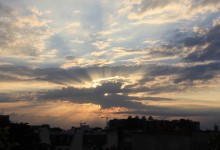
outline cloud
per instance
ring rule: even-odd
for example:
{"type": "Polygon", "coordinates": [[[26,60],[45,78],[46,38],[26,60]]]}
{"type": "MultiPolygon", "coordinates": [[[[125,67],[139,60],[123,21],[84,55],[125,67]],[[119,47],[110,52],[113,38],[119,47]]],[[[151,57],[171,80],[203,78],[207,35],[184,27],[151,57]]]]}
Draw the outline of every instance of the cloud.
{"type": "Polygon", "coordinates": [[[187,61],[204,61],[213,60],[215,61],[220,59],[220,39],[219,33],[220,35],[220,26],[218,25],[216,25],[205,35],[201,38],[202,37],[198,38],[200,39],[193,37],[188,40],[191,41],[192,44],[190,45],[185,44],[185,46],[198,46],[198,48],[194,51],[188,54],[185,59],[187,61]]]}
{"type": "Polygon", "coordinates": [[[209,108],[203,109],[205,108],[199,108],[192,110],[194,109],[179,109],[164,107],[156,107],[153,109],[151,109],[147,111],[145,110],[135,110],[127,111],[115,112],[115,114],[120,114],[133,115],[137,115],[154,116],[172,117],[211,117],[215,116],[220,113],[218,109],[209,108]]]}
{"type": "Polygon", "coordinates": [[[184,90],[192,87],[187,84],[181,84],[184,83],[199,81],[208,81],[217,78],[220,70],[219,62],[211,62],[207,63],[203,63],[191,65],[185,64],[179,66],[177,65],[169,65],[155,64],[141,65],[119,66],[93,66],[81,68],[77,67],[73,68],[64,68],[66,69],[58,68],[34,68],[10,65],[4,65],[0,66],[0,75],[2,76],[1,81],[10,81],[17,82],[21,81],[30,82],[36,82],[36,81],[53,83],[64,86],[69,85],[74,85],[78,87],[91,87],[95,86],[100,85],[106,82],[115,81],[123,83],[123,87],[126,87],[123,92],[128,91],[125,93],[145,92],[153,94],[158,93],[166,93],[184,90]],[[180,85],[176,84],[179,83],[180,85]]]}
{"type": "Polygon", "coordinates": [[[172,23],[177,22],[181,20],[189,20],[196,16],[198,16],[202,14],[209,13],[217,12],[219,10],[220,6],[220,2],[216,0],[209,1],[207,0],[197,1],[197,2],[193,0],[178,0],[174,1],[170,0],[162,0],[164,1],[156,0],[142,0],[141,3],[133,5],[132,8],[128,9],[132,12],[128,15],[128,19],[133,20],[135,20],[134,24],[138,25],[141,24],[155,24],[172,23]]]}
{"type": "Polygon", "coordinates": [[[24,75],[19,75],[8,72],[6,72],[0,71],[0,76],[2,77],[1,80],[4,81],[14,81],[12,80],[16,81],[18,81],[21,80],[19,81],[26,80],[30,80],[34,78],[35,77],[32,77],[24,75]]]}
{"type": "Polygon", "coordinates": [[[181,59],[185,62],[194,62],[213,61],[217,61],[220,59],[219,57],[220,55],[219,42],[220,25],[215,26],[208,29],[193,28],[194,32],[192,36],[192,33],[191,35],[186,37],[182,37],[178,41],[178,39],[169,44],[156,47],[153,47],[149,54],[152,56],[162,58],[173,56],[173,55],[181,59]]]}
{"type": "Polygon", "coordinates": [[[161,0],[153,0],[155,1],[149,0],[143,0],[141,4],[141,6],[140,11],[139,9],[140,14],[146,13],[151,14],[152,12],[152,14],[156,13],[160,13],[165,10],[162,9],[166,7],[169,6],[167,5],[172,6],[173,3],[177,3],[175,1],[169,0],[159,1],[161,0]],[[159,10],[158,8],[160,8],[160,12],[159,10]]]}
{"type": "Polygon", "coordinates": [[[128,15],[128,19],[133,20],[139,20],[134,24],[140,24],[144,23],[151,24],[158,24],[171,22],[175,22],[179,20],[182,16],[183,18],[183,14],[187,7],[188,3],[186,0],[181,1],[163,0],[165,1],[153,0],[142,0],[136,12],[132,12],[128,15]]]}
{"type": "Polygon", "coordinates": [[[160,42],[160,40],[146,40],[144,41],[143,42],[143,43],[152,45],[156,44],[160,42]]]}
{"type": "Polygon", "coordinates": [[[10,82],[17,84],[21,81],[28,82],[27,89],[23,91],[17,96],[16,95],[16,100],[25,100],[26,96],[27,100],[37,100],[40,96],[40,99],[53,101],[54,100],[62,100],[80,104],[89,103],[100,105],[104,108],[118,107],[135,108],[145,108],[146,106],[142,104],[142,101],[168,101],[173,100],[168,98],[144,96],[129,96],[129,94],[133,94],[147,92],[151,93],[155,92],[156,93],[165,92],[161,89],[165,88],[168,92],[169,87],[152,87],[152,89],[148,87],[136,87],[132,85],[138,81],[134,78],[135,74],[139,74],[137,67],[142,71],[146,67],[140,66],[131,66],[103,67],[79,68],[66,69],[54,68],[34,68],[14,66],[10,65],[0,67],[1,72],[0,73],[5,76],[2,81],[6,81],[5,78],[10,82]],[[45,83],[51,82],[56,84],[61,85],[62,89],[57,89],[58,87],[51,88],[51,85],[49,88],[45,89],[41,86],[42,87],[32,87],[32,82],[38,82],[43,80],[45,83]],[[30,91],[26,94],[25,91],[30,91]],[[85,85],[89,83],[89,86],[85,85]],[[74,85],[72,86],[66,86],[68,85],[74,85]],[[44,90],[48,90],[47,92],[44,90]],[[22,97],[21,93],[23,93],[22,97]]]}
{"type": "Polygon", "coordinates": [[[93,56],[102,56],[108,54],[108,51],[107,51],[101,50],[103,51],[95,51],[90,54],[93,56]]]}
{"type": "Polygon", "coordinates": [[[32,15],[33,16],[22,17],[18,17],[16,18],[17,20],[15,24],[15,26],[17,26],[19,28],[26,28],[30,27],[35,28],[33,27],[41,28],[39,27],[44,27],[51,21],[42,20],[38,20],[40,19],[36,16],[32,15]]]}
{"type": "MultiPolygon", "coordinates": [[[[27,87],[30,87],[24,92],[19,92],[19,94],[9,95],[5,93],[0,94],[0,101],[5,102],[16,102],[25,101],[32,102],[33,100],[40,103],[39,108],[33,105],[24,109],[33,114],[32,107],[42,111],[46,103],[57,103],[64,103],[68,102],[68,105],[80,105],[92,104],[100,107],[100,110],[111,109],[117,107],[125,109],[115,114],[143,114],[169,117],[176,116],[208,116],[218,112],[218,110],[210,107],[203,108],[204,112],[200,111],[201,106],[196,106],[196,109],[188,108],[175,108],[171,103],[179,100],[166,97],[172,97],[172,93],[183,93],[189,89],[194,88],[193,84],[197,85],[197,83],[189,83],[196,81],[206,81],[216,78],[220,67],[218,63],[208,63],[204,64],[190,66],[166,65],[153,64],[134,66],[109,66],[99,67],[75,68],[64,69],[58,68],[36,68],[8,65],[0,66],[0,69],[6,77],[13,77],[13,79],[7,79],[11,82],[21,81],[29,81],[27,87]],[[42,81],[55,83],[61,85],[60,87],[51,87],[44,89],[40,86],[36,86],[37,90],[35,91],[31,90],[27,92],[30,89],[32,81],[42,81]],[[161,94],[168,94],[165,96],[159,95],[161,94]],[[89,83],[94,85],[86,86],[89,83]],[[77,82],[80,86],[75,85],[77,82]],[[164,101],[165,105],[162,104],[164,101]]],[[[50,109],[56,105],[46,106],[50,109]]],[[[16,108],[16,110],[21,110],[25,107],[16,108]]]]}
{"type": "Polygon", "coordinates": [[[6,62],[0,62],[0,66],[13,65],[12,63],[6,62]]]}
{"type": "Polygon", "coordinates": [[[12,102],[16,101],[14,97],[10,94],[6,93],[0,93],[0,103],[5,102],[12,102]]]}
{"type": "Polygon", "coordinates": [[[82,58],[75,58],[71,60],[69,60],[62,65],[61,68],[67,69],[69,68],[78,67],[81,66],[79,67],[84,67],[99,66],[100,67],[113,64],[114,62],[113,60],[109,59],[98,59],[82,58]]]}
{"type": "Polygon", "coordinates": [[[106,50],[102,49],[100,50],[94,51],[91,53],[85,56],[87,60],[83,61],[85,62],[89,62],[89,61],[93,56],[95,60],[96,58],[96,63],[89,63],[87,64],[91,64],[86,66],[97,65],[102,66],[109,65],[118,65],[122,63],[124,64],[128,63],[132,65],[136,64],[136,62],[131,61],[128,59],[136,57],[137,58],[141,56],[146,55],[148,54],[148,50],[142,49],[131,49],[123,47],[110,47],[106,50]],[[101,65],[102,64],[98,62],[103,62],[103,64],[101,65]]]}
{"type": "Polygon", "coordinates": [[[20,12],[2,4],[0,5],[1,19],[0,39],[1,49],[0,47],[0,52],[1,56],[8,57],[17,57],[21,55],[26,56],[37,56],[46,49],[46,43],[48,38],[53,34],[52,31],[47,28],[48,25],[50,21],[48,20],[42,19],[39,15],[39,11],[37,15],[37,10],[33,11],[35,12],[31,11],[36,14],[22,15],[20,14],[23,12],[20,12]]]}
{"type": "Polygon", "coordinates": [[[204,37],[198,36],[194,37],[189,37],[185,38],[182,42],[183,42],[184,46],[188,47],[195,46],[203,45],[205,42],[205,41],[204,37]]]}
{"type": "Polygon", "coordinates": [[[194,16],[198,14],[203,14],[209,12],[217,12],[219,10],[220,6],[220,2],[217,0],[203,0],[195,4],[191,4],[191,6],[189,8],[188,12],[185,14],[189,15],[194,16]]]}
{"type": "Polygon", "coordinates": [[[81,23],[79,22],[72,22],[68,24],[67,27],[67,28],[71,28],[80,27],[81,25],[81,23]]]}
{"type": "MultiPolygon", "coordinates": [[[[208,33],[209,31],[209,29],[207,28],[201,28],[197,26],[193,27],[193,32],[194,32],[199,35],[204,35],[208,33]]],[[[217,24],[217,20],[215,24],[215,22],[214,20],[213,25],[214,27],[215,25],[216,24],[217,24]]]]}
{"type": "Polygon", "coordinates": [[[30,10],[31,12],[37,16],[41,16],[46,12],[41,11],[35,7],[31,7],[30,10]]]}
{"type": "MultiPolygon", "coordinates": [[[[172,56],[176,56],[180,61],[176,65],[171,63],[172,65],[167,64],[156,69],[153,69],[147,72],[151,77],[157,75],[172,75],[176,76],[171,79],[175,83],[180,83],[189,82],[194,83],[194,81],[207,81],[218,78],[218,75],[220,71],[219,65],[220,55],[220,43],[219,39],[220,31],[220,27],[217,23],[216,25],[208,29],[193,28],[194,33],[191,34],[186,37],[182,37],[174,41],[169,44],[156,47],[152,48],[149,54],[153,57],[160,58],[160,59],[165,58],[172,56]]],[[[172,61],[171,58],[167,60],[172,61]]]]}
{"type": "Polygon", "coordinates": [[[21,93],[17,92],[13,92],[13,93],[6,91],[8,92],[3,93],[5,92],[0,92],[0,103],[12,103],[25,101],[29,102],[27,101],[31,101],[35,99],[36,94],[31,92],[22,93],[21,91],[21,93]]]}
{"type": "Polygon", "coordinates": [[[106,82],[108,83],[103,83],[103,84],[94,88],[80,88],[69,87],[63,88],[59,90],[54,90],[46,92],[40,98],[44,100],[67,100],[74,103],[78,103],[80,104],[87,103],[91,103],[99,105],[103,108],[119,107],[123,107],[131,109],[143,109],[147,108],[147,106],[142,104],[140,101],[144,100],[161,101],[169,101],[173,99],[154,97],[143,97],[129,96],[128,94],[130,90],[131,93],[131,89],[127,89],[122,87],[123,84],[120,82],[106,82]]]}
{"type": "Polygon", "coordinates": [[[74,103],[81,103],[79,104],[87,103],[91,103],[99,105],[101,105],[102,108],[119,107],[138,108],[145,108],[143,107],[145,106],[138,102],[136,102],[126,101],[130,99],[128,96],[124,95],[119,95],[115,92],[120,92],[121,84],[122,83],[106,83],[101,86],[99,86],[95,88],[86,88],[80,89],[72,87],[62,88],[64,89],[58,90],[50,91],[41,97],[42,98],[46,100],[50,99],[55,100],[61,99],[66,100],[68,100],[74,103]],[[109,95],[105,95],[106,93],[111,94],[109,95]]]}
{"type": "MultiPolygon", "coordinates": [[[[219,114],[217,108],[217,96],[210,94],[210,101],[204,102],[194,100],[199,97],[196,92],[202,90],[208,92],[219,88],[220,59],[219,44],[219,17],[216,17],[220,7],[218,0],[138,0],[108,1],[73,1],[65,3],[51,0],[40,3],[36,1],[25,1],[19,2],[2,1],[0,5],[0,46],[0,82],[0,98],[1,106],[5,104],[10,107],[10,111],[15,110],[17,114],[16,118],[27,120],[39,117],[42,121],[49,121],[55,124],[61,123],[59,119],[74,113],[78,120],[83,115],[92,113],[95,117],[105,111],[120,109],[120,114],[147,114],[170,117],[175,116],[205,116],[219,114]],[[13,107],[15,103],[18,105],[30,102],[28,105],[13,107]],[[89,107],[95,107],[94,111],[87,113],[89,107]],[[184,97],[194,97],[187,101],[184,97]],[[40,115],[32,115],[41,111],[40,115]],[[47,118],[48,113],[53,115],[47,118]],[[50,112],[59,112],[55,114],[50,112]]],[[[74,118],[68,117],[69,125],[74,118]]]]}
{"type": "Polygon", "coordinates": [[[142,49],[131,49],[123,47],[112,47],[111,52],[112,50],[112,56],[116,59],[120,60],[129,59],[129,57],[133,57],[131,58],[141,56],[148,54],[148,50],[142,49]]]}
{"type": "Polygon", "coordinates": [[[215,78],[217,78],[220,71],[220,63],[208,63],[210,64],[195,65],[197,66],[189,67],[185,67],[181,72],[179,75],[174,81],[176,83],[187,81],[191,81],[190,82],[198,80],[202,81],[206,81],[215,78]]]}
{"type": "Polygon", "coordinates": [[[108,42],[101,41],[97,41],[91,44],[95,46],[99,49],[105,49],[109,47],[110,46],[110,42],[106,41],[108,42]]]}
{"type": "Polygon", "coordinates": [[[213,20],[213,26],[216,26],[220,25],[220,17],[219,17],[213,20]]]}
{"type": "Polygon", "coordinates": [[[34,78],[34,76],[32,72],[32,69],[28,67],[22,66],[7,65],[3,65],[1,66],[0,67],[0,74],[3,78],[0,79],[2,81],[6,81],[4,80],[11,81],[9,80],[14,81],[12,80],[20,81],[29,80],[34,78]]]}
{"type": "Polygon", "coordinates": [[[9,8],[11,7],[5,6],[1,3],[0,4],[0,11],[2,15],[9,16],[13,14],[14,14],[13,9],[9,8]]]}
{"type": "Polygon", "coordinates": [[[14,122],[27,122],[33,125],[49,124],[53,127],[59,127],[63,128],[68,129],[74,125],[74,126],[78,126],[80,121],[86,121],[86,123],[92,126],[99,126],[103,124],[104,126],[104,123],[99,116],[100,113],[102,113],[99,106],[90,104],[74,104],[70,102],[58,101],[50,101],[46,102],[36,101],[21,101],[17,102],[2,102],[0,106],[4,106],[5,111],[9,116],[10,114],[10,119],[14,122]],[[64,120],[61,118],[66,118],[65,121],[61,121],[64,120]],[[52,112],[56,112],[57,113],[52,113],[52,112]],[[74,116],[71,114],[75,114],[74,116]]]}
{"type": "Polygon", "coordinates": [[[83,34],[83,31],[81,22],[77,21],[71,21],[73,22],[69,22],[65,24],[64,25],[62,28],[58,29],[61,34],[65,34],[63,33],[71,35],[72,34],[77,34],[75,35],[79,34],[83,34]]]}
{"type": "Polygon", "coordinates": [[[81,44],[85,43],[85,41],[77,39],[73,40],[71,40],[71,42],[81,44]]]}

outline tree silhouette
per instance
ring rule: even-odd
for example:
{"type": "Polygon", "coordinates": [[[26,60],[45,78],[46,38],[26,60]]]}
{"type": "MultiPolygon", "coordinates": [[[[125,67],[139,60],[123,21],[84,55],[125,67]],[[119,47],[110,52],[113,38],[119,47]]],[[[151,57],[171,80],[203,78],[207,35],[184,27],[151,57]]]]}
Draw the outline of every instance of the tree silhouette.
{"type": "Polygon", "coordinates": [[[52,148],[51,145],[40,143],[41,141],[39,135],[36,133],[34,131],[27,123],[11,123],[9,126],[3,127],[0,128],[0,150],[53,150],[53,146],[52,148]]]}
{"type": "Polygon", "coordinates": [[[220,150],[220,133],[218,132],[216,132],[211,135],[209,143],[211,147],[211,150],[220,150]]]}

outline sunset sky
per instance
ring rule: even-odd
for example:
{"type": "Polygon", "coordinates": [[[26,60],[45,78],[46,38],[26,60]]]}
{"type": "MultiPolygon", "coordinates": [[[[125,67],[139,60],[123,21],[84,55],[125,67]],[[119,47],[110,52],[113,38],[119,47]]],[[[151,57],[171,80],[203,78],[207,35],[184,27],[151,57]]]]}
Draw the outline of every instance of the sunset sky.
{"type": "Polygon", "coordinates": [[[200,121],[202,128],[212,128],[216,122],[220,126],[220,0],[0,0],[0,111],[11,116],[11,120],[19,122],[27,122],[31,124],[48,124],[65,128],[73,126],[78,126],[81,121],[93,126],[104,126],[106,121],[100,117],[119,118],[126,118],[130,115],[147,116],[151,115],[157,119],[178,119],[182,118],[200,121]]]}

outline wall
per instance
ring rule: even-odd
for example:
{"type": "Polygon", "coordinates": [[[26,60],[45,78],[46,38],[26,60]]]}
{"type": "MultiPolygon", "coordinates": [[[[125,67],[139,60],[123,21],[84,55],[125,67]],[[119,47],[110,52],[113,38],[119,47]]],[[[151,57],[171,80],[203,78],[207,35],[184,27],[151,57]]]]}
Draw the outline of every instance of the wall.
{"type": "Polygon", "coordinates": [[[135,150],[198,150],[207,150],[208,148],[208,135],[203,134],[191,135],[150,135],[136,134],[131,137],[130,149],[135,150]]]}

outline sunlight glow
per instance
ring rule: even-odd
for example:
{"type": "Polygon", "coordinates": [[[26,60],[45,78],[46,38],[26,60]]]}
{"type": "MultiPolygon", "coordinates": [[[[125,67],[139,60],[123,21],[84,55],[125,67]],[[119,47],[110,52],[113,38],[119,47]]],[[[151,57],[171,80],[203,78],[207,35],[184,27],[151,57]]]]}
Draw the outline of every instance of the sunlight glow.
{"type": "Polygon", "coordinates": [[[105,92],[104,96],[108,96],[110,94],[106,93],[105,92]]]}
{"type": "Polygon", "coordinates": [[[92,87],[96,87],[101,85],[102,83],[109,82],[113,82],[118,80],[119,79],[121,78],[118,76],[114,76],[114,77],[100,78],[92,81],[92,87]]]}

